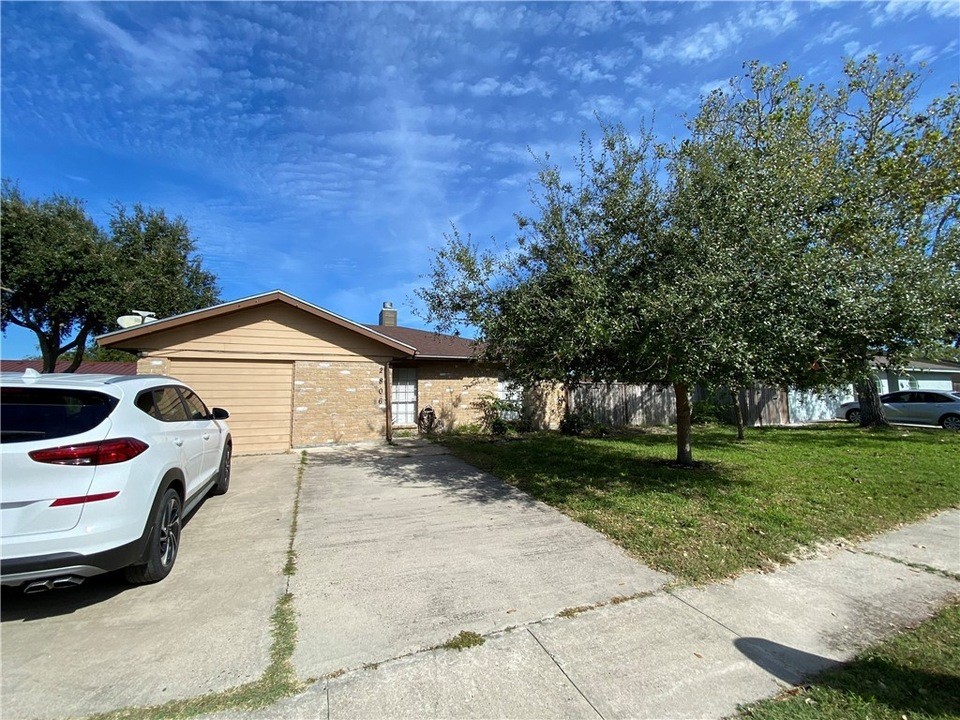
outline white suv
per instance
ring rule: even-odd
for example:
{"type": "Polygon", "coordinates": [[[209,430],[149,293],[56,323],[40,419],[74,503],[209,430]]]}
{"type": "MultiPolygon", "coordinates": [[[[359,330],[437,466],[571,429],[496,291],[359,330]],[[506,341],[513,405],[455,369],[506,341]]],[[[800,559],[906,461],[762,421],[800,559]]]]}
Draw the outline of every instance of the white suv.
{"type": "Polygon", "coordinates": [[[168,575],[176,559],[183,519],[210,492],[223,495],[229,487],[232,444],[224,409],[206,407],[195,393],[176,379],[160,376],[129,376],[41,374],[28,370],[25,374],[0,373],[0,477],[2,516],[2,558],[0,562],[0,583],[33,592],[79,584],[87,577],[124,567],[127,580],[136,583],[156,582],[168,575]]]}

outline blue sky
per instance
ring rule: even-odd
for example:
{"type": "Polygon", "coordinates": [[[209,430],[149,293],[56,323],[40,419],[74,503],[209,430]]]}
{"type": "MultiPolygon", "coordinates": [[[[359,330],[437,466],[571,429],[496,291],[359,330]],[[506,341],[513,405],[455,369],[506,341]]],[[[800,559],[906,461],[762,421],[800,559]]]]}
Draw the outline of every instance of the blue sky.
{"type": "MultiPolygon", "coordinates": [[[[789,62],[793,71],[815,82],[834,83],[845,56],[898,53],[909,61],[929,63],[923,96],[943,95],[960,77],[960,2],[665,3],[44,3],[2,2],[2,20],[2,172],[31,197],[59,193],[84,198],[93,217],[105,224],[112,202],[141,202],[187,218],[206,266],[218,275],[225,301],[277,288],[361,322],[374,322],[382,300],[399,306],[401,324],[422,326],[410,307],[431,255],[452,222],[475,237],[509,241],[515,233],[514,213],[525,211],[536,165],[530,151],[566,164],[577,150],[580,131],[598,135],[595,113],[633,128],[655,115],[655,129],[664,140],[683,133],[683,117],[694,113],[700,96],[741,71],[743,61],[789,62]]],[[[32,334],[12,330],[3,338],[2,357],[16,358],[36,353],[32,334]]]]}

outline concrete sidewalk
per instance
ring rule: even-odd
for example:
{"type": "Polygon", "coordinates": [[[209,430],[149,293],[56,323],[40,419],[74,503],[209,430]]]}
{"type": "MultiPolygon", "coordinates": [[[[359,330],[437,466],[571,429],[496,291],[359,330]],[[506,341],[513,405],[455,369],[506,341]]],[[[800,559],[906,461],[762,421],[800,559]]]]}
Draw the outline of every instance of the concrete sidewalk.
{"type": "Polygon", "coordinates": [[[927,618],[960,594],[960,510],[949,510],[930,519],[852,547],[836,548],[769,574],[747,574],[729,582],[674,591],[660,590],[649,596],[584,612],[572,618],[553,618],[490,634],[483,645],[461,651],[437,650],[424,651],[315,683],[304,693],[254,714],[220,714],[218,718],[416,718],[549,717],[656,718],[724,717],[736,712],[738,705],[771,696],[840,661],[902,628],[927,618]]]}

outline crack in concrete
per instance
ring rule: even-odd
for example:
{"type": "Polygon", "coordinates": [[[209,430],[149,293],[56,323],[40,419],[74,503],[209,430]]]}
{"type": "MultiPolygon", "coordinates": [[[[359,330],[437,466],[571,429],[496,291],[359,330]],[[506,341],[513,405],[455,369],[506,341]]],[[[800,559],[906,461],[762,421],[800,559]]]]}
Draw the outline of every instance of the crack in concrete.
{"type": "Polygon", "coordinates": [[[574,688],[593,710],[601,720],[605,720],[603,715],[586,695],[573,680],[549,650],[544,645],[536,635],[532,631],[528,626],[526,630],[534,639],[541,648],[554,663],[570,684],[574,688]]]}
{"type": "Polygon", "coordinates": [[[867,555],[887,560],[918,570],[950,579],[960,581],[960,574],[945,570],[932,566],[907,560],[891,555],[861,548],[859,548],[854,551],[867,555]]]}

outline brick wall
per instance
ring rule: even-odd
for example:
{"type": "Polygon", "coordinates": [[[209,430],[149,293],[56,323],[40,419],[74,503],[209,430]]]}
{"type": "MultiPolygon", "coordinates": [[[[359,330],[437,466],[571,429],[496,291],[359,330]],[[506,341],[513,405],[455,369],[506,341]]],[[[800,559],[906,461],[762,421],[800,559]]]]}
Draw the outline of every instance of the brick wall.
{"type": "Polygon", "coordinates": [[[297,361],[294,368],[293,430],[292,447],[308,447],[327,443],[385,439],[384,366],[374,361],[360,360],[356,361],[297,361]]]}
{"type": "Polygon", "coordinates": [[[475,403],[486,394],[496,396],[498,388],[498,377],[495,369],[464,362],[425,362],[417,366],[417,398],[418,412],[430,404],[444,422],[447,429],[453,429],[459,425],[481,423],[481,414],[475,403]]]}

